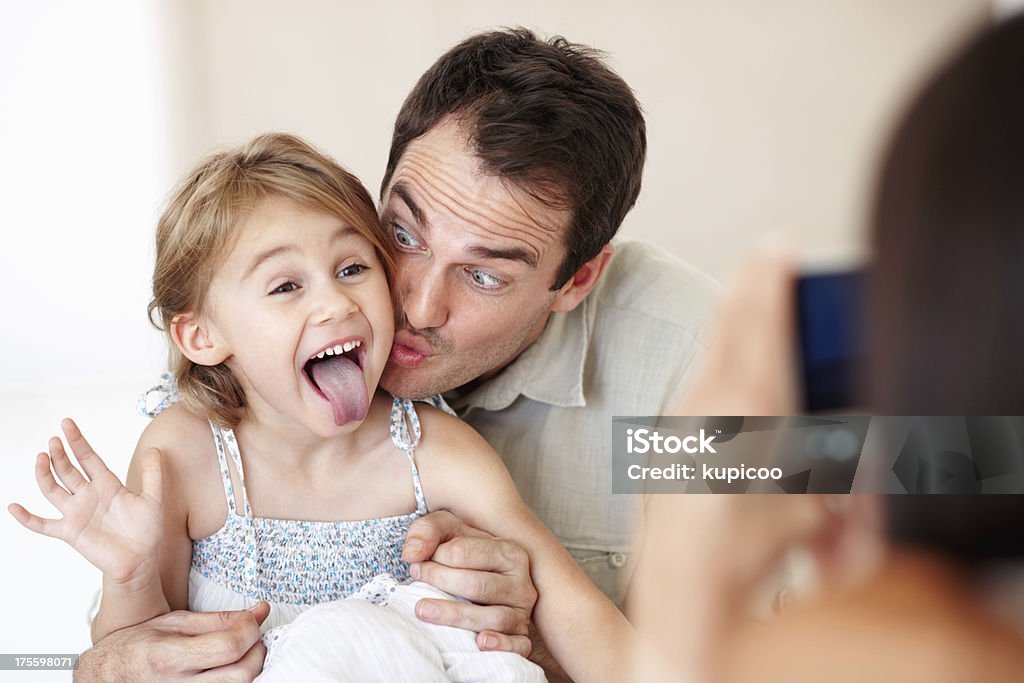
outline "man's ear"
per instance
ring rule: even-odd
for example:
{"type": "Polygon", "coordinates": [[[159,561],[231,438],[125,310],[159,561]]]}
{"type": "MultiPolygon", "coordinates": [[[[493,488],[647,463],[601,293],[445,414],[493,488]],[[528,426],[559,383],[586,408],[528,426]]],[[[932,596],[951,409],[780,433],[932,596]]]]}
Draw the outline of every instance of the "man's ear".
{"type": "Polygon", "coordinates": [[[221,340],[211,322],[190,312],[176,315],[171,321],[170,334],[176,345],[187,358],[198,365],[215,366],[226,360],[231,354],[227,344],[221,340]]]}
{"type": "Polygon", "coordinates": [[[584,264],[580,268],[560,290],[550,308],[551,312],[567,312],[573,310],[593,290],[610,261],[614,252],[614,246],[610,243],[604,246],[596,256],[584,264]]]}

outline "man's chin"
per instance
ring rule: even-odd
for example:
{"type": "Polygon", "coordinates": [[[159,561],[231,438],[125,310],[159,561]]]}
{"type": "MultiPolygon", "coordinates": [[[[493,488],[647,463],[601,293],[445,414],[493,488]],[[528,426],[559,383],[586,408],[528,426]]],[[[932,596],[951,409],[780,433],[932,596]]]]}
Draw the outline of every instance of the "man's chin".
{"type": "Polygon", "coordinates": [[[392,395],[415,400],[427,398],[448,390],[454,387],[444,387],[436,379],[432,381],[425,377],[417,377],[418,371],[401,367],[389,362],[386,367],[380,379],[379,386],[392,395]]]}

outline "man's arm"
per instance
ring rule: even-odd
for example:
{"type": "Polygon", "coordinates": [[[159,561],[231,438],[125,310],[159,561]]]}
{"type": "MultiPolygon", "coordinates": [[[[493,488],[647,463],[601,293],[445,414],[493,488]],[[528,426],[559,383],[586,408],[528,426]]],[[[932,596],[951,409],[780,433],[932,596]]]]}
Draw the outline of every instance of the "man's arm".
{"type": "Polygon", "coordinates": [[[269,614],[269,604],[261,602],[252,609],[234,612],[195,613],[184,611],[171,612],[141,624],[113,632],[82,654],[74,678],[75,683],[106,683],[126,681],[177,681],[193,679],[204,681],[252,681],[262,669],[265,650],[260,640],[259,626],[269,614]]]}
{"type": "Polygon", "coordinates": [[[551,652],[572,678],[591,681],[622,681],[627,674],[625,660],[619,655],[632,645],[633,631],[623,616],[608,599],[588,578],[559,541],[532,512],[519,495],[511,478],[500,458],[480,435],[463,423],[441,413],[431,412],[421,415],[424,432],[417,455],[422,462],[421,475],[425,497],[440,509],[448,509],[468,524],[515,543],[504,548],[507,553],[514,553],[512,565],[526,564],[538,595],[532,614],[537,628],[551,652]]]}

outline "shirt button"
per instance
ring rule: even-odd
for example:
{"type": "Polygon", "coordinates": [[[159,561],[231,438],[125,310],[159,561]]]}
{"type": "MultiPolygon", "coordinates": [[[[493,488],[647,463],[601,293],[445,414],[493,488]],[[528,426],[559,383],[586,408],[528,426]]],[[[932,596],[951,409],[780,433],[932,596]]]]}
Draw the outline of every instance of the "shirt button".
{"type": "Polygon", "coordinates": [[[617,568],[621,568],[625,566],[627,558],[625,554],[616,552],[609,555],[609,563],[612,567],[617,568]]]}

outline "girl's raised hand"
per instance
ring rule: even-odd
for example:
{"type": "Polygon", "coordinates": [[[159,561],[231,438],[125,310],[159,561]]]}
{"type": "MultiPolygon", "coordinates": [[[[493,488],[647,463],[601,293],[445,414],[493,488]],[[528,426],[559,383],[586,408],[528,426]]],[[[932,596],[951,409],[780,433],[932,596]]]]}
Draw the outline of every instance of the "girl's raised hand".
{"type": "Polygon", "coordinates": [[[35,470],[36,481],[43,494],[63,515],[63,519],[48,519],[32,514],[19,504],[12,504],[7,508],[16,520],[31,531],[63,540],[104,573],[107,579],[121,584],[136,577],[143,565],[152,567],[163,532],[163,511],[161,503],[161,455],[158,449],[150,449],[142,455],[142,493],[135,494],[124,486],[93,450],[72,420],[66,418],[60,425],[82,471],[72,463],[58,437],[49,440],[49,453],[38,453],[35,470]]]}

